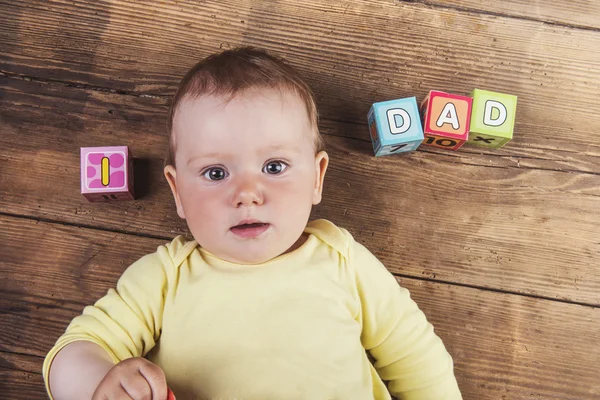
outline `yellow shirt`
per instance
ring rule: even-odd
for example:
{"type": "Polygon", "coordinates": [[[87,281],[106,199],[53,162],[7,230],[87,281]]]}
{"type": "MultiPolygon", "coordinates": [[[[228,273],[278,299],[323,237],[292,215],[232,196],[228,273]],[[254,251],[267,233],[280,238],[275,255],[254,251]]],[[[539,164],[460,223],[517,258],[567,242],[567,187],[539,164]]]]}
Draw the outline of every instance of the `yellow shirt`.
{"type": "Polygon", "coordinates": [[[161,367],[166,375],[168,384],[179,400],[216,399],[306,399],[310,400],[341,399],[390,399],[390,393],[403,400],[455,400],[461,397],[453,371],[452,359],[409,294],[368,250],[353,239],[349,232],[325,220],[310,222],[305,231],[310,236],[298,249],[259,265],[237,265],[217,258],[193,242],[185,242],[181,236],[134,263],[124,272],[116,287],[74,319],[46,357],[43,370],[47,390],[50,364],[59,350],[72,341],[85,340],[96,343],[105,349],[116,363],[131,357],[144,356],[161,367]],[[369,351],[375,361],[372,365],[365,350],[369,351]]]}

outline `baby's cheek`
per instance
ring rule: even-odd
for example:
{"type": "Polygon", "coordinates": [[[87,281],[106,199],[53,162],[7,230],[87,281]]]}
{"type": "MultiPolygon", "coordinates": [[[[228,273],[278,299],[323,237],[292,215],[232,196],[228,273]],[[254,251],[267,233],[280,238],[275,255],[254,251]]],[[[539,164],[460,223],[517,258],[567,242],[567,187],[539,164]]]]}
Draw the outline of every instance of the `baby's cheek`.
{"type": "Polygon", "coordinates": [[[194,213],[196,216],[204,221],[209,222],[217,219],[218,215],[223,213],[223,206],[219,206],[217,201],[209,196],[202,198],[198,198],[191,204],[194,209],[194,213]]]}
{"type": "Polygon", "coordinates": [[[310,191],[314,185],[314,177],[307,171],[302,171],[301,174],[296,175],[294,179],[283,180],[277,184],[277,189],[282,192],[289,197],[294,196],[302,196],[304,199],[310,191]]]}
{"type": "Polygon", "coordinates": [[[217,212],[210,205],[205,202],[193,204],[193,209],[191,213],[186,213],[186,222],[195,239],[205,247],[212,247],[214,242],[217,237],[217,233],[227,230],[222,220],[223,212],[217,212]]]}
{"type": "Polygon", "coordinates": [[[182,198],[182,202],[184,206],[186,215],[186,219],[188,219],[188,224],[192,223],[196,221],[207,223],[214,219],[218,213],[218,199],[214,194],[206,193],[206,191],[196,190],[192,189],[192,190],[185,192],[185,198],[182,198]]]}
{"type": "Polygon", "coordinates": [[[282,188],[279,193],[281,197],[279,203],[279,205],[287,211],[293,210],[298,213],[302,213],[306,212],[306,209],[312,207],[312,190],[310,186],[304,185],[291,185],[284,189],[282,188]]]}

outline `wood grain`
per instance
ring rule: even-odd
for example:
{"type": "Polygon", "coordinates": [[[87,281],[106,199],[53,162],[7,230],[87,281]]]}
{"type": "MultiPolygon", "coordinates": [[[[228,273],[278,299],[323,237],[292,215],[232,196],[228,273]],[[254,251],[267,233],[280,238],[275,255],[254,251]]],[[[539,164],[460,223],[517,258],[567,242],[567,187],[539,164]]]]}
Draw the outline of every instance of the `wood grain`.
{"type": "MultiPolygon", "coordinates": [[[[598,309],[589,307],[405,278],[398,281],[409,289],[434,326],[454,358],[456,374],[465,399],[508,399],[512,400],[538,398],[562,400],[573,399],[593,399],[600,391],[595,367],[600,359],[600,314],[598,309]]],[[[31,374],[41,367],[42,359],[72,318],[80,313],[85,304],[92,303],[114,284],[127,265],[165,242],[161,240],[33,221],[14,217],[0,216],[0,260],[4,278],[0,283],[0,315],[1,371],[12,382],[18,382],[27,393],[40,393],[40,378],[31,374]]]]}
{"type": "Polygon", "coordinates": [[[48,400],[44,386],[41,370],[41,365],[43,361],[41,357],[15,353],[0,351],[0,391],[3,399],[18,400],[48,400]]]}
{"type": "MultiPolygon", "coordinates": [[[[80,88],[75,89],[68,84],[52,83],[15,78],[0,73],[0,102],[2,106],[0,114],[6,130],[17,137],[10,140],[20,140],[18,137],[40,129],[28,127],[30,123],[36,123],[36,118],[53,121],[56,128],[68,126],[73,133],[78,133],[84,124],[101,123],[105,121],[118,124],[118,129],[130,129],[128,122],[141,123],[143,131],[133,132],[137,135],[149,130],[162,138],[166,135],[166,111],[170,102],[169,98],[164,97],[132,95],[119,95],[111,91],[80,88]]],[[[595,145],[594,136],[587,136],[588,143],[576,144],[567,141],[569,149],[552,150],[530,146],[522,149],[512,145],[510,150],[497,151],[465,146],[458,153],[423,146],[418,150],[438,155],[453,163],[493,167],[524,168],[596,174],[600,174],[600,153],[596,154],[592,149],[595,145]]],[[[323,134],[370,142],[366,124],[347,122],[321,117],[319,127],[323,134]]],[[[532,126],[531,133],[526,135],[534,140],[538,130],[546,128],[532,126]]],[[[61,132],[57,132],[58,143],[69,139],[61,132]]]]}
{"type": "MultiPolygon", "coordinates": [[[[373,158],[370,142],[326,134],[326,141],[332,161],[326,180],[324,202],[315,209],[314,217],[324,217],[346,227],[379,256],[391,270],[398,274],[591,304],[600,304],[600,254],[600,175],[514,167],[499,164],[497,156],[472,160],[419,151],[404,157],[373,158]]],[[[162,175],[163,156],[167,141],[164,131],[166,100],[115,94],[5,78],[3,105],[0,110],[4,123],[0,143],[0,209],[11,214],[165,238],[188,232],[185,223],[177,217],[168,187],[162,175]],[[136,180],[140,197],[139,201],[108,204],[90,204],[79,193],[79,147],[128,143],[137,159],[136,180]]],[[[329,132],[335,133],[346,127],[330,122],[329,132]]]]}
{"type": "Polygon", "coordinates": [[[600,149],[596,136],[600,128],[599,99],[600,75],[596,73],[600,60],[600,35],[595,32],[544,24],[539,22],[477,14],[404,2],[382,0],[330,2],[284,0],[272,4],[245,2],[136,2],[110,1],[90,3],[32,1],[0,4],[1,10],[7,17],[0,22],[0,61],[2,71],[50,80],[58,80],[128,92],[169,96],[187,69],[202,57],[221,49],[241,45],[259,45],[285,56],[296,66],[316,92],[321,113],[328,120],[362,124],[372,102],[415,95],[421,100],[430,89],[466,94],[476,87],[519,95],[515,140],[506,148],[495,152],[466,147],[459,156],[478,154],[511,156],[515,165],[519,162],[556,161],[552,168],[581,170],[598,173],[600,149]]]}
{"type": "Polygon", "coordinates": [[[516,18],[525,18],[550,23],[592,30],[600,30],[600,2],[585,0],[574,0],[570,1],[564,0],[555,1],[507,0],[500,2],[494,2],[478,0],[400,0],[418,4],[449,7],[463,11],[492,13],[498,15],[516,18]]]}
{"type": "Polygon", "coordinates": [[[46,399],[40,371],[44,356],[73,317],[111,288],[128,264],[176,235],[188,233],[184,222],[178,218],[161,171],[166,142],[165,121],[169,100],[180,78],[197,60],[213,52],[240,45],[259,45],[283,55],[298,69],[316,93],[321,117],[320,124],[332,162],[325,184],[324,202],[312,213],[314,218],[327,218],[348,229],[386,264],[421,306],[454,357],[457,376],[466,400],[521,399],[590,400],[600,397],[597,367],[600,362],[600,185],[600,74],[600,3],[586,0],[484,2],[477,0],[346,0],[338,2],[283,0],[275,2],[232,1],[135,1],[0,0],[0,247],[0,397],[10,399],[46,399]],[[459,153],[426,148],[402,157],[373,158],[364,118],[372,102],[412,96],[422,99],[430,88],[465,94],[475,87],[519,95],[515,139],[500,151],[465,146],[459,153]],[[137,201],[111,204],[89,204],[79,193],[79,147],[129,144],[136,159],[137,201]]]}

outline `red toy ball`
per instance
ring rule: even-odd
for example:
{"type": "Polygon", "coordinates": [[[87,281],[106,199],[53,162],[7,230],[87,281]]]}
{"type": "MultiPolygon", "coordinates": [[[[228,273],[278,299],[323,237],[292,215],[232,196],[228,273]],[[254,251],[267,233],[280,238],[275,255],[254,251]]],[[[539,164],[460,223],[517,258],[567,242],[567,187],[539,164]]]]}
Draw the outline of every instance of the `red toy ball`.
{"type": "Polygon", "coordinates": [[[168,388],[168,393],[167,400],[176,400],[175,396],[171,390],[169,389],[168,388]]]}

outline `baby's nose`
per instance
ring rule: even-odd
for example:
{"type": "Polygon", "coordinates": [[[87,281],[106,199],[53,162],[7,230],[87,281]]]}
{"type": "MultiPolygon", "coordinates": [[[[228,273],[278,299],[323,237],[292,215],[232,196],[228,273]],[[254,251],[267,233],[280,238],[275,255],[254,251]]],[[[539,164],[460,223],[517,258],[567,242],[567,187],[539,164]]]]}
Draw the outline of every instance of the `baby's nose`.
{"type": "Polygon", "coordinates": [[[237,187],[236,193],[234,198],[234,202],[236,207],[242,206],[259,205],[263,204],[264,200],[263,192],[260,183],[255,179],[243,179],[237,187]]]}

